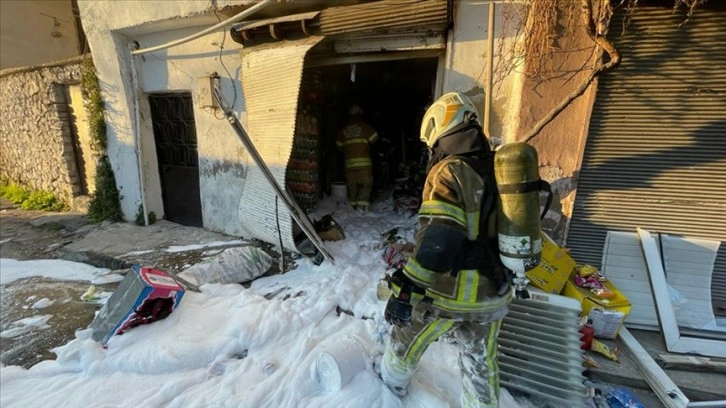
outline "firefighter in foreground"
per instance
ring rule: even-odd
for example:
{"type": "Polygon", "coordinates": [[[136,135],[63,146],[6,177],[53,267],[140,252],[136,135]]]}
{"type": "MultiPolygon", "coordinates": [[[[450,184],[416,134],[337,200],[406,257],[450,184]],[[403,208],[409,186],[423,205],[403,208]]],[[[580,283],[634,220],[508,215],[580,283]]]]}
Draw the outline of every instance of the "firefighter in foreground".
{"type": "Polygon", "coordinates": [[[370,196],[373,185],[373,179],[371,155],[371,145],[377,141],[378,135],[376,131],[362,120],[363,110],[357,105],[352,105],[349,109],[350,118],[344,128],[339,132],[336,142],[337,147],[342,150],[345,158],[344,162],[349,202],[353,207],[366,211],[370,208],[370,196]]]}
{"type": "Polygon", "coordinates": [[[421,357],[429,345],[447,332],[454,332],[459,349],[459,365],[463,375],[461,401],[463,407],[498,407],[499,379],[496,341],[502,320],[512,299],[509,273],[502,265],[498,255],[495,220],[497,195],[493,173],[493,154],[485,137],[471,101],[462,93],[450,93],[441,97],[426,111],[421,128],[421,140],[431,149],[419,218],[419,225],[416,237],[416,249],[403,268],[395,272],[390,279],[392,293],[383,315],[393,328],[381,365],[381,378],[397,394],[404,395],[421,357]]]}

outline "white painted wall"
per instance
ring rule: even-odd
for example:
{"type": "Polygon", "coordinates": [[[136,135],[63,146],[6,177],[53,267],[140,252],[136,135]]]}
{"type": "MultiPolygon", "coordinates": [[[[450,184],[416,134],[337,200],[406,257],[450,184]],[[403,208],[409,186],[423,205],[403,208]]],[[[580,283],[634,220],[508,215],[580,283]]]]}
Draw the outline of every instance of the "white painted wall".
{"type": "Polygon", "coordinates": [[[78,36],[70,0],[1,0],[0,5],[0,69],[35,65],[70,58],[81,54],[78,42],[78,36]]]}
{"type": "MultiPolygon", "coordinates": [[[[202,210],[204,226],[209,229],[236,235],[244,235],[236,215],[247,168],[248,155],[221,111],[217,112],[213,109],[200,107],[199,83],[205,83],[205,78],[216,72],[220,75],[223,92],[230,103],[236,98],[234,109],[240,117],[244,110],[243,96],[239,87],[239,74],[240,66],[239,45],[220,32],[206,36],[170,49],[145,55],[138,63],[139,81],[144,94],[142,98],[142,140],[147,209],[158,214],[163,214],[161,194],[151,118],[148,108],[148,92],[191,91],[195,103],[194,114],[197,132],[202,210]],[[229,73],[224,68],[220,62],[220,47],[224,41],[222,60],[229,73]]],[[[137,41],[144,47],[161,44],[193,34],[205,27],[194,27],[138,37],[137,41]]]]}
{"type": "MultiPolygon", "coordinates": [[[[450,38],[446,56],[446,71],[444,75],[444,92],[457,91],[467,94],[476,106],[483,121],[487,75],[486,71],[487,63],[489,28],[488,23],[491,0],[456,0],[454,4],[454,28],[450,38]]],[[[513,132],[512,126],[516,121],[511,120],[516,114],[521,96],[522,75],[514,71],[503,77],[497,76],[502,63],[500,52],[506,55],[508,50],[518,40],[504,30],[510,31],[512,27],[505,27],[503,12],[508,5],[497,3],[495,16],[494,35],[495,40],[493,60],[494,72],[494,84],[492,92],[492,103],[490,121],[491,136],[499,137],[506,141],[509,134],[513,132]]]]}
{"type": "MultiPolygon", "coordinates": [[[[141,187],[134,129],[134,96],[131,83],[131,60],[128,44],[137,40],[142,47],[152,46],[182,37],[212,25],[218,20],[208,13],[212,8],[253,2],[222,0],[165,2],[161,8],[158,2],[140,1],[113,2],[97,0],[80,0],[79,4],[81,16],[101,82],[106,109],[108,144],[107,152],[120,190],[123,216],[128,221],[133,220],[141,201],[141,187]]],[[[235,215],[239,201],[234,202],[234,197],[241,189],[243,169],[238,165],[242,159],[241,147],[226,122],[215,119],[211,113],[195,108],[200,159],[201,193],[204,226],[209,229],[236,235],[244,234],[235,215]]],[[[158,59],[162,54],[145,56],[145,61],[139,61],[140,85],[143,91],[196,90],[196,78],[216,71],[227,77],[218,61],[222,32],[206,36],[179,48],[161,52],[169,56],[168,61],[158,59]]],[[[141,150],[147,211],[154,211],[159,217],[163,214],[160,185],[146,97],[142,94],[140,106],[144,108],[141,122],[142,136],[141,150]]],[[[233,41],[227,37],[223,59],[234,77],[238,78],[239,62],[233,41]]],[[[239,114],[243,112],[242,93],[236,81],[238,100],[234,110],[239,114]]],[[[224,84],[224,92],[231,100],[232,94],[228,79],[224,84]]]]}

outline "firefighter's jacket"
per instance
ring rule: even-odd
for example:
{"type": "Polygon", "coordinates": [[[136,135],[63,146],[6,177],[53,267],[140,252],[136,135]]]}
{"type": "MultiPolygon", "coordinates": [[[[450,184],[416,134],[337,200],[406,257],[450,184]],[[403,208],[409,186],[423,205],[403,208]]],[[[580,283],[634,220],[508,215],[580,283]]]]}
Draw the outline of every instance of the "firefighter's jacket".
{"type": "MultiPolygon", "coordinates": [[[[473,316],[495,314],[511,302],[511,290],[507,290],[505,296],[496,296],[500,283],[496,283],[492,273],[499,261],[496,252],[488,251],[491,255],[488,263],[477,262],[473,264],[461,261],[468,254],[481,254],[483,250],[479,234],[484,233],[488,241],[496,236],[495,211],[484,224],[480,222],[483,201],[490,208],[496,205],[495,187],[486,183],[485,176],[478,174],[465,159],[457,156],[448,156],[432,167],[427,176],[424,187],[421,207],[418,214],[419,228],[416,237],[416,249],[403,268],[404,273],[420,287],[426,288],[426,296],[433,306],[446,314],[473,316]],[[479,231],[484,227],[488,231],[479,231]]],[[[488,182],[493,183],[493,176],[488,182]]]]}
{"type": "Polygon", "coordinates": [[[345,159],[345,170],[368,167],[372,167],[370,152],[370,144],[374,143],[378,138],[377,132],[368,125],[360,121],[354,120],[347,124],[339,133],[336,140],[336,144],[338,148],[342,149],[345,159]]]}

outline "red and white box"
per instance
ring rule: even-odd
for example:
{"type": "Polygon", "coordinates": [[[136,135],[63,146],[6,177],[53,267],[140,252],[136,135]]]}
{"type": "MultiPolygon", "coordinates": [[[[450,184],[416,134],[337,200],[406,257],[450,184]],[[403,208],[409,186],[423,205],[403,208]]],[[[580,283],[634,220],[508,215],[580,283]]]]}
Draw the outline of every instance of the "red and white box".
{"type": "Polygon", "coordinates": [[[134,327],[166,318],[179,304],[185,292],[183,288],[168,274],[162,270],[134,265],[96,316],[89,327],[93,330],[93,339],[106,346],[111,336],[123,334],[134,327]]]}

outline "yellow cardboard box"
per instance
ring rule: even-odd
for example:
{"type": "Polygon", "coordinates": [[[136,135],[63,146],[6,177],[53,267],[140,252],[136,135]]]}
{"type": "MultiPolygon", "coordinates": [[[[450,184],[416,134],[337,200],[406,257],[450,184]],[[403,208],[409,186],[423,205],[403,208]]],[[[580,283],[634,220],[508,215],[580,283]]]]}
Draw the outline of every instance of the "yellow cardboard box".
{"type": "Polygon", "coordinates": [[[562,295],[580,300],[582,307],[582,311],[581,316],[587,316],[593,321],[592,323],[596,336],[607,338],[616,338],[620,328],[631,309],[631,304],[625,295],[621,292],[609,281],[602,282],[607,289],[615,293],[614,297],[610,299],[599,299],[587,288],[577,287],[572,278],[566,282],[562,295]]]}
{"type": "Polygon", "coordinates": [[[537,267],[536,267],[525,273],[532,285],[547,292],[555,294],[559,294],[572,273],[573,269],[576,265],[575,261],[550,238],[543,231],[542,236],[542,243],[543,241],[541,260],[537,267]]]}

